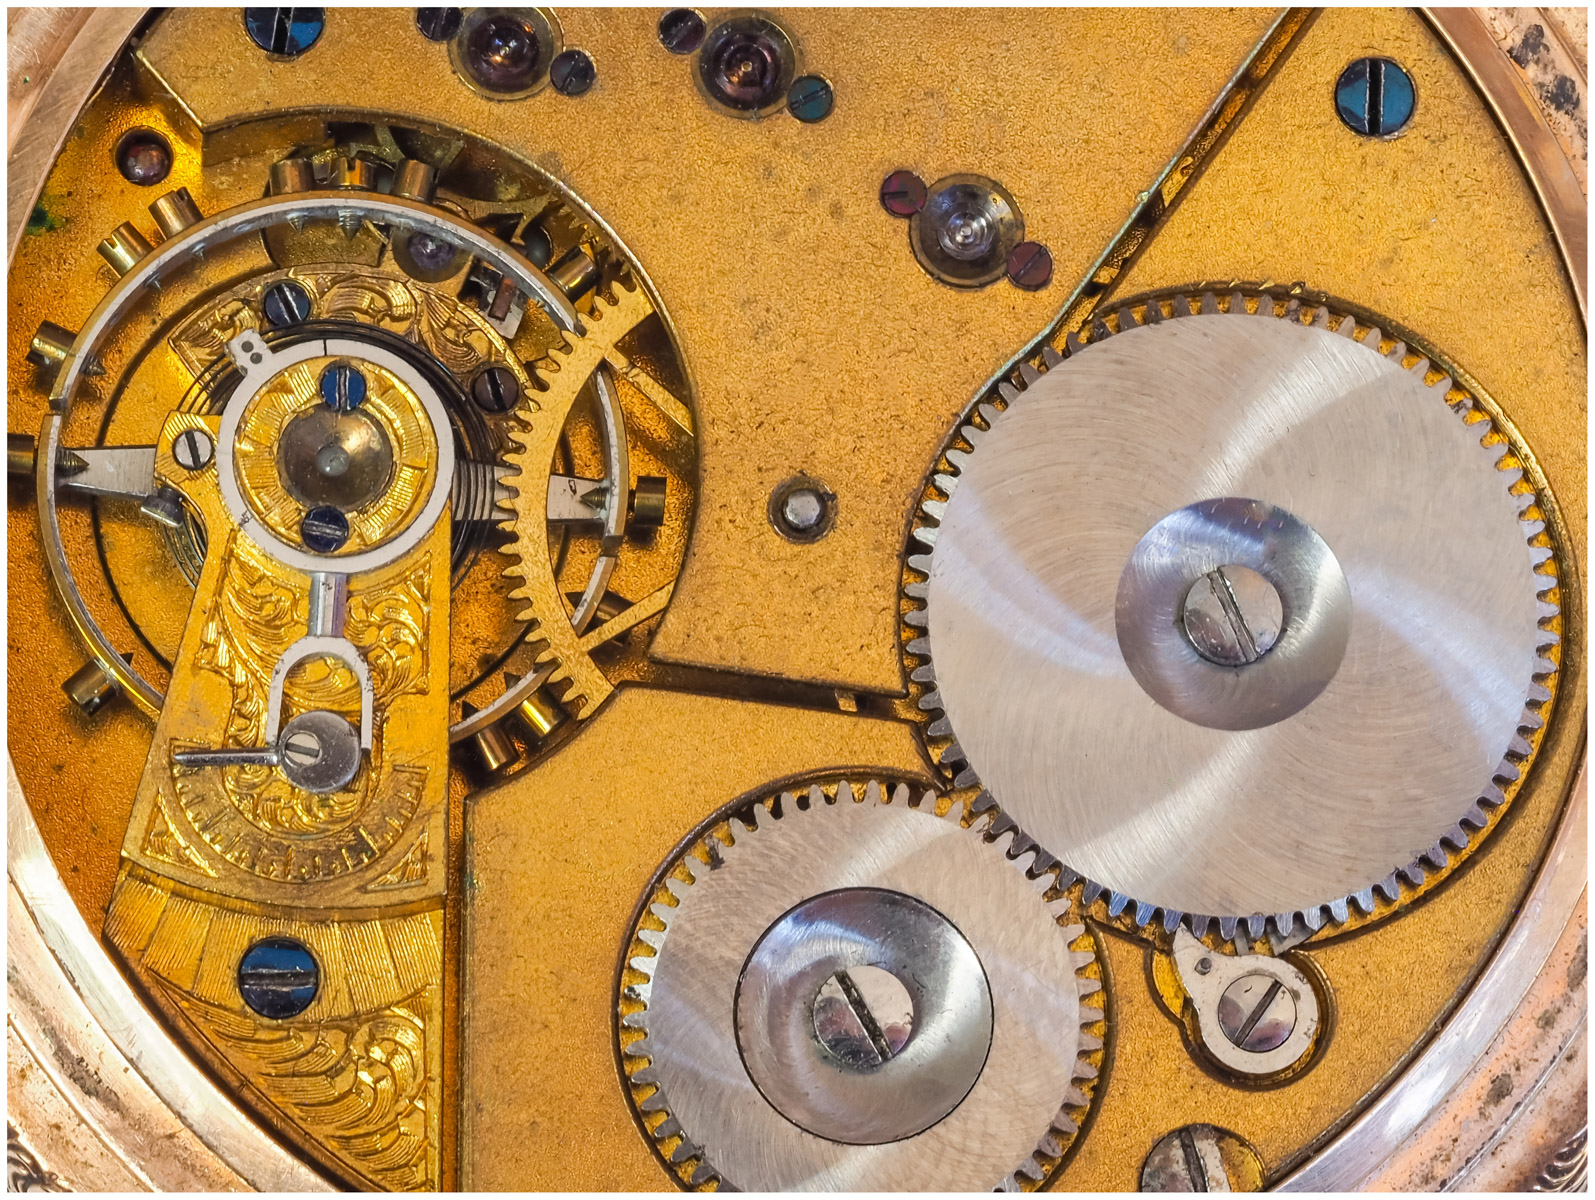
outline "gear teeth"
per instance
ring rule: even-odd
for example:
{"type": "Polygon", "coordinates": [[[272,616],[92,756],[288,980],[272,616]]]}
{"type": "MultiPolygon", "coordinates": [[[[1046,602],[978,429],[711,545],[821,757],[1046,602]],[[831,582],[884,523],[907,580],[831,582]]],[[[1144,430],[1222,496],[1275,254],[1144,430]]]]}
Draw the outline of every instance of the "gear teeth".
{"type": "Polygon", "coordinates": [[[953,785],[955,789],[961,789],[979,786],[980,781],[973,767],[965,767],[954,776],[953,785]]]}
{"type": "Polygon", "coordinates": [[[657,1112],[667,1111],[666,1105],[660,1092],[656,1091],[645,1099],[641,1100],[638,1105],[640,1111],[646,1114],[651,1114],[657,1112]]]}
{"type": "MultiPolygon", "coordinates": [[[[1108,917],[1116,921],[1126,916],[1140,930],[1160,919],[1165,933],[1172,934],[1183,921],[1200,937],[1206,937],[1216,919],[1220,940],[1233,943],[1242,924],[1255,942],[1271,925],[1283,941],[1298,940],[1298,919],[1307,936],[1350,919],[1349,905],[1354,902],[1364,917],[1374,914],[1376,893],[1391,903],[1400,900],[1402,882],[1421,888],[1427,878],[1422,862],[1442,872],[1452,861],[1444,846],[1463,852],[1471,842],[1470,829],[1486,829],[1490,821],[1482,806],[1506,803],[1502,784],[1514,784],[1522,775],[1516,763],[1532,758],[1535,746],[1521,734],[1541,730],[1545,719],[1536,711],[1554,698],[1546,683],[1561,667],[1544,653],[1561,643],[1558,632],[1544,628],[1522,721],[1495,776],[1466,814],[1431,847],[1382,880],[1339,900],[1285,913],[1219,918],[1164,909],[1111,891],[1073,871],[1019,831],[1013,841],[1035,855],[1032,877],[1039,870],[1056,871],[1059,889],[1081,885],[1081,903],[1090,908],[1106,896],[1108,917]]],[[[1555,550],[1533,542],[1547,530],[1545,521],[1527,517],[1539,497],[1489,416],[1432,358],[1413,351],[1403,339],[1387,337],[1378,325],[1361,325],[1350,315],[1337,317],[1326,304],[1304,306],[1299,296],[1285,298],[1283,319],[1318,328],[1364,345],[1419,378],[1470,424],[1482,423],[1480,447],[1506,476],[1508,493],[1518,510],[1533,570],[1545,580],[1536,609],[1541,626],[1561,616],[1560,606],[1547,600],[1560,584],[1554,569],[1555,550]]],[[[1117,330],[1100,314],[1084,330],[1066,334],[1063,353],[1043,345],[1040,359],[1050,369],[1088,345],[1131,329],[1192,315],[1249,315],[1247,293],[1237,289],[1220,296],[1217,291],[1174,295],[1166,318],[1160,297],[1148,297],[1140,314],[1128,303],[1111,314],[1117,330]]],[[[940,713],[925,725],[928,737],[952,739],[953,731],[935,684],[928,636],[908,641],[906,651],[928,661],[910,673],[914,682],[933,686],[920,699],[920,709],[940,713]]],[[[956,741],[950,741],[940,760],[945,767],[965,764],[953,779],[954,788],[979,788],[981,780],[956,741]]],[[[996,389],[1009,406],[1043,374],[1033,363],[1020,363],[1016,380],[1001,380],[996,389]]],[[[930,499],[921,503],[921,514],[936,525],[916,526],[912,535],[932,551],[947,502],[930,499]]],[[[934,485],[950,498],[971,453],[954,446],[943,452],[953,472],[934,475],[934,485]]],[[[913,629],[929,628],[924,609],[929,587],[917,582],[905,584],[904,594],[918,603],[902,617],[913,629]]],[[[1274,294],[1258,293],[1255,316],[1281,320],[1274,294]]],[[[934,553],[910,555],[907,565],[928,578],[934,553]]],[[[958,432],[975,448],[986,431],[970,420],[958,432]]],[[[983,790],[971,805],[971,815],[983,814],[996,804],[983,790]]],[[[989,427],[997,421],[997,411],[983,401],[973,409],[989,427]]]]}
{"type": "MultiPolygon", "coordinates": [[[[716,1178],[716,1174],[706,1162],[701,1162],[692,1172],[688,1181],[690,1186],[700,1188],[716,1178]]],[[[722,1182],[717,1191],[735,1192],[739,1190],[722,1182]]]]}
{"type": "MultiPolygon", "coordinates": [[[[655,1125],[645,1127],[658,1152],[673,1167],[692,1169],[681,1176],[695,1189],[715,1181],[719,1191],[739,1190],[718,1175],[703,1149],[686,1134],[670,1107],[651,1059],[647,1020],[656,956],[634,955],[627,964],[648,976],[648,982],[626,984],[622,997],[644,1005],[639,1011],[618,1014],[621,1029],[641,1031],[643,1035],[621,1047],[622,1058],[642,1063],[626,1077],[637,1112],[647,1117],[664,1114],[655,1125]]],[[[1067,871],[994,806],[984,791],[968,804],[973,813],[989,813],[983,836],[1033,882],[1047,911],[1055,916],[1066,944],[1079,998],[1102,992],[1102,981],[1080,973],[1098,964],[1095,952],[1071,948],[1081,939],[1091,937],[1087,926],[1079,920],[1064,923],[1075,911],[1066,895],[1045,899],[1051,889],[1046,870],[1067,871]]],[[[1080,1128],[1069,1109],[1089,1107],[1092,1099],[1077,1083],[1097,1080],[1100,1070],[1083,1056],[1103,1051],[1103,1040],[1084,1028],[1104,1019],[1101,1009],[1081,1002],[1076,1056],[1062,1105],[1032,1153],[996,1190],[1020,1190],[1015,1181],[1021,1176],[1032,1184],[1045,1182],[1052,1168],[1038,1156],[1058,1160],[1080,1128]]],[[[765,822],[786,819],[782,814],[847,802],[917,809],[936,816],[939,805],[938,792],[928,788],[917,794],[906,781],[891,785],[890,794],[879,779],[867,778],[861,788],[846,779],[837,781],[833,797],[818,783],[810,785],[800,801],[796,792],[782,791],[769,808],[758,802],[731,814],[756,832],[762,811],[765,822]]],[[[710,861],[706,864],[690,850],[678,855],[677,864],[686,867],[691,883],[668,873],[661,882],[678,904],[686,893],[724,863],[726,845],[713,829],[701,837],[697,845],[710,861]]],[[[660,899],[648,905],[646,911],[668,925],[664,932],[634,926],[633,937],[658,953],[666,939],[674,907],[660,899]]],[[[940,818],[960,825],[964,806],[954,802],[940,818]]]]}

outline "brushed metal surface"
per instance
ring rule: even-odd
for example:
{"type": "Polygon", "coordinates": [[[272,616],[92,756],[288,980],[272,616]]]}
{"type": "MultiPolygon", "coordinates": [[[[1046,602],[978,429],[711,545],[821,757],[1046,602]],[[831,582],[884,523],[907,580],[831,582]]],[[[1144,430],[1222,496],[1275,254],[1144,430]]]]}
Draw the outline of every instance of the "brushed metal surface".
{"type": "MultiPolygon", "coordinates": [[[[1001,1186],[1048,1138],[1066,1104],[1083,1102],[1072,1081],[1094,1071],[1077,1060],[1082,1050],[1096,1048],[1080,1026],[1100,1018],[1082,1002],[1077,957],[1068,947],[1082,927],[1059,925],[1067,903],[1043,900],[1049,877],[1034,882],[994,844],[926,807],[910,808],[905,787],[886,805],[873,783],[862,802],[813,800],[805,810],[789,795],[778,820],[759,809],[756,833],[738,827],[715,868],[688,857],[694,883],[670,882],[680,904],[653,908],[666,924],[656,958],[633,960],[653,973],[642,1015],[647,1037],[631,1052],[647,1054],[666,1109],[722,1179],[743,1190],[977,1190],[1001,1186]],[[812,1135],[782,1116],[754,1086],[739,1052],[734,1021],[735,992],[750,951],[781,916],[804,899],[845,888],[881,888],[914,897],[947,918],[972,946],[988,981],[993,1017],[989,1057],[969,1093],[947,1117],[918,1135],[881,1145],[845,1145],[812,1135]]],[[[882,1081],[894,1076],[895,1059],[879,1068],[882,1081]]]]}
{"type": "Polygon", "coordinates": [[[1137,328],[1093,344],[1037,380],[980,440],[957,484],[935,542],[927,600],[931,660],[953,734],[996,801],[1049,851],[1097,883],[1164,909],[1216,916],[1295,912],[1368,888],[1431,847],[1473,807],[1514,738],[1530,690],[1540,632],[1532,555],[1499,456],[1423,380],[1357,341],[1285,321],[1211,314],[1137,328]],[[1233,732],[1197,726],[1155,703],[1129,673],[1114,630],[1118,579],[1139,539],[1169,513],[1200,500],[1246,495],[1284,508],[1317,531],[1340,563],[1351,591],[1351,629],[1343,663],[1321,695],[1296,715],[1265,728],[1233,732]]]}

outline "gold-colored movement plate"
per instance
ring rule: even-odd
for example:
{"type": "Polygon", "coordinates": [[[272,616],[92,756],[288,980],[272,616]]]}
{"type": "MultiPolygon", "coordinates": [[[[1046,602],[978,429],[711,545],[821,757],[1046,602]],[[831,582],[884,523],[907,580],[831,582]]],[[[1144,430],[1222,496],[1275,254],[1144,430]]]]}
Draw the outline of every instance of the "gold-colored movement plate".
{"type": "MultiPolygon", "coordinates": [[[[837,110],[826,123],[738,122],[709,111],[690,84],[689,64],[658,47],[652,10],[562,11],[565,40],[593,54],[600,80],[588,97],[486,102],[450,75],[445,51],[414,36],[407,10],[343,10],[305,60],[232,69],[249,51],[234,10],[172,10],[142,51],[200,121],[221,123],[271,107],[320,113],[341,105],[470,128],[517,151],[574,189],[635,251],[683,345],[704,452],[698,524],[656,651],[684,661],[891,693],[901,687],[894,630],[903,535],[926,468],[957,413],[1000,367],[1038,335],[1274,16],[1272,11],[791,12],[806,64],[837,86],[837,110]],[[926,176],[981,170],[1005,183],[1058,263],[1055,285],[1033,296],[1004,285],[965,294],[933,284],[912,261],[905,231],[874,200],[881,176],[900,166],[926,176]],[[767,529],[767,491],[801,469],[822,477],[840,496],[838,528],[819,544],[792,547],[767,529]]],[[[1469,368],[1522,430],[1558,494],[1574,547],[1585,543],[1584,333],[1538,203],[1484,105],[1421,18],[1399,10],[1329,10],[1317,17],[1258,102],[1120,284],[1119,294],[1207,279],[1297,280],[1396,317],[1469,368]],[[1332,82],[1348,61],[1386,53],[1414,72],[1420,103],[1412,129],[1392,142],[1355,139],[1333,116],[1332,82]]],[[[469,801],[462,1184],[479,1187],[661,1188],[668,1183],[629,1116],[614,1060],[612,999],[617,956],[636,901],[656,865],[710,810],[780,775],[831,766],[925,771],[909,726],[870,718],[626,688],[546,764],[469,801]]],[[[1472,976],[1522,893],[1583,747],[1582,647],[1565,664],[1564,709],[1515,812],[1464,872],[1400,919],[1312,952],[1335,986],[1336,1028],[1318,1064],[1283,1091],[1230,1087],[1196,1066],[1150,992],[1140,943],[1106,934],[1114,1041],[1097,1112],[1057,1186],[1127,1189],[1155,1136],[1187,1119],[1217,1121],[1252,1139],[1275,1176],[1357,1108],[1431,1031],[1472,976]]],[[[81,653],[49,588],[30,503],[10,505],[11,746],[26,795],[70,890],[98,929],[150,726],[127,706],[83,719],[55,686],[81,653]]],[[[44,400],[19,365],[38,321],[79,322],[111,280],[92,245],[153,197],[107,173],[100,159],[129,124],[174,130],[169,112],[146,105],[68,142],[59,171],[94,184],[45,198],[45,221],[71,236],[22,238],[10,308],[10,429],[35,431],[44,400]]],[[[206,168],[183,156],[167,186],[187,186],[208,212],[257,194],[265,160],[206,168]]]]}

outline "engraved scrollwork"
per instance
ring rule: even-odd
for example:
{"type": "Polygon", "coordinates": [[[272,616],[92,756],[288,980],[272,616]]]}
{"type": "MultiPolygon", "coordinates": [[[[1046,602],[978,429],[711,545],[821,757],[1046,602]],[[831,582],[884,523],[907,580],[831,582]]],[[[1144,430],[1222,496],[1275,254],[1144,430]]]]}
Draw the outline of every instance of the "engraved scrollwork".
{"type": "Polygon", "coordinates": [[[249,1077],[268,1098],[349,1165],[380,1188],[391,1190],[432,1190],[438,1186],[437,1165],[429,1143],[430,1107],[435,1106],[435,1082],[427,1076],[426,1013],[433,1003],[422,992],[374,1013],[297,1025],[291,1022],[266,1021],[172,990],[181,1008],[233,1063],[247,1063],[249,1077]]]}
{"type": "MultiPolygon", "coordinates": [[[[388,850],[408,826],[423,798],[429,769],[423,765],[391,761],[386,752],[387,709],[401,696],[426,694],[430,688],[428,631],[431,566],[424,560],[351,594],[345,633],[369,664],[378,714],[369,765],[349,788],[322,795],[295,787],[274,767],[259,765],[172,769],[173,790],[187,820],[211,849],[231,863],[266,878],[307,882],[341,875],[363,867],[388,850]]],[[[225,679],[228,690],[226,745],[261,745],[267,725],[270,679],[276,663],[306,625],[308,594],[244,541],[235,537],[226,546],[220,595],[203,628],[195,665],[225,679]]],[[[330,659],[313,659],[290,672],[284,687],[284,718],[315,708],[355,715],[359,712],[359,684],[346,664],[330,659]]],[[[157,838],[168,859],[180,850],[192,860],[192,848],[157,838]]]]}

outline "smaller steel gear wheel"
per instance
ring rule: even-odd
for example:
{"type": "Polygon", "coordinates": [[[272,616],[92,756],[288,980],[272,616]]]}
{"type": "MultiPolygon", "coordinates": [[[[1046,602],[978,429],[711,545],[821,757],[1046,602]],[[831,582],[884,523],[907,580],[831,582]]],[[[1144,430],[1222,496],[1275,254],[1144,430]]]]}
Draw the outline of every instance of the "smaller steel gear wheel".
{"type": "Polygon", "coordinates": [[[628,1094],[663,1161],[682,1184],[758,1190],[1014,1190],[1043,1184],[1060,1165],[1090,1104],[1103,1057],[1102,971],[1093,941],[1052,872],[1040,871],[1010,824],[965,816],[965,806],[908,783],[871,781],[860,789],[832,777],[806,788],[763,794],[711,819],[662,867],[642,905],[623,967],[617,1030],[628,1094]]]}

